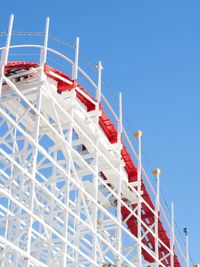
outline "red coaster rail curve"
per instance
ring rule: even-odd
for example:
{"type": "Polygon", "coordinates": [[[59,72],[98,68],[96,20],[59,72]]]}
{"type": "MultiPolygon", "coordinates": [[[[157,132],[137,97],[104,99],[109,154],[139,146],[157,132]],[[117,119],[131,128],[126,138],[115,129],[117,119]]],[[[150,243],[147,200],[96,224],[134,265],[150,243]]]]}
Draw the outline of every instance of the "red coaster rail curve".
{"type": "MultiPolygon", "coordinates": [[[[60,94],[66,90],[70,91],[75,89],[76,86],[87,95],[95,101],[85,89],[75,81],[68,76],[61,72],[45,64],[44,69],[47,76],[57,81],[57,92],[60,94]],[[52,75],[51,72],[55,73],[65,79],[69,80],[72,84],[70,85],[67,83],[52,75]]],[[[103,131],[112,145],[117,142],[117,131],[113,124],[104,111],[101,105],[100,106],[102,114],[99,119],[99,124],[103,131]]],[[[129,153],[124,144],[122,144],[122,148],[121,155],[125,163],[125,167],[124,168],[127,173],[129,182],[137,181],[137,170],[133,162],[129,153]]],[[[14,73],[20,70],[29,70],[30,68],[34,68],[39,67],[39,64],[34,62],[9,62],[5,67],[4,71],[4,75],[8,76],[12,73],[14,73]]],[[[142,211],[141,220],[149,226],[153,225],[155,219],[154,215],[150,209],[142,202],[142,211]]],[[[158,237],[166,246],[170,248],[170,241],[164,228],[160,218],[159,217],[158,226],[158,237]]],[[[77,98],[87,107],[87,112],[91,111],[95,109],[95,105],[88,99],[80,93],[76,91],[77,98]]],[[[126,223],[129,229],[133,235],[137,237],[137,219],[133,216],[131,216],[126,223]]],[[[155,239],[151,233],[148,233],[144,239],[142,239],[143,244],[147,246],[153,251],[155,251],[155,239]]],[[[153,210],[156,210],[151,200],[150,196],[142,179],[142,189],[144,199],[153,210]]],[[[154,260],[152,257],[146,250],[142,249],[142,254],[145,260],[149,262],[153,264],[154,260]]],[[[160,243],[159,252],[159,258],[161,259],[165,255],[169,254],[168,250],[162,245],[160,243]]],[[[125,220],[129,216],[130,212],[124,205],[121,209],[122,215],[122,219],[125,220]]],[[[176,254],[174,256],[174,267],[181,267],[180,263],[176,254]]],[[[170,255],[165,258],[163,262],[165,266],[170,266],[170,255]]],[[[133,209],[137,206],[135,204],[131,206],[133,209]]],[[[102,172],[101,174],[105,180],[106,178],[102,172]]]]}

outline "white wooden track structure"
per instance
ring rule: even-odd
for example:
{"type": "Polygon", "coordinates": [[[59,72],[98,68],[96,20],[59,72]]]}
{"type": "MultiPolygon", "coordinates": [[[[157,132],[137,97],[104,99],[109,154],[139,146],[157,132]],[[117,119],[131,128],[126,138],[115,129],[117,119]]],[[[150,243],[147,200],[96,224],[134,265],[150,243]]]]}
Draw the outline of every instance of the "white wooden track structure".
{"type": "Polygon", "coordinates": [[[75,60],[71,60],[66,56],[48,47],[49,33],[49,21],[47,17],[44,35],[44,43],[39,45],[21,44],[11,45],[13,16],[11,16],[8,31],[6,35],[6,45],[0,48],[1,54],[0,99],[0,266],[39,266],[43,267],[50,266],[54,267],[77,266],[152,266],[190,266],[174,234],[174,226],[173,205],[172,206],[172,217],[168,220],[159,198],[159,168],[155,173],[157,180],[157,187],[155,191],[147,174],[143,167],[141,152],[141,130],[135,135],[138,141],[137,154],[122,125],[122,98],[120,93],[119,102],[119,116],[115,114],[108,101],[101,92],[101,77],[102,67],[99,61],[97,68],[97,85],[79,66],[79,38],[74,47],[75,60]],[[14,61],[10,62],[9,56],[12,50],[22,50],[26,48],[38,49],[40,53],[40,59],[38,63],[14,61]],[[47,65],[48,54],[53,54],[65,60],[68,65],[72,67],[72,75],[66,75],[47,65]],[[78,83],[79,74],[85,78],[93,89],[93,95],[87,94],[87,88],[82,88],[78,83]],[[103,110],[105,106],[110,111],[117,125],[117,131],[103,110]],[[128,170],[129,161],[136,170],[131,176],[128,170]],[[114,131],[114,135],[108,133],[110,129],[114,131]]]}

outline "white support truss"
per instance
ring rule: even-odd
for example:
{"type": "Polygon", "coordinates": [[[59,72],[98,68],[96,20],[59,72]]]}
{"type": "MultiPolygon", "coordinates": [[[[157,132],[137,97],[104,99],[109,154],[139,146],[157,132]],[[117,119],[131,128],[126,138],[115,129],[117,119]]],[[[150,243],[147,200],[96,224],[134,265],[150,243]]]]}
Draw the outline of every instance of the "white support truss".
{"type": "Polygon", "coordinates": [[[102,64],[98,64],[98,79],[97,86],[79,66],[79,38],[76,39],[75,56],[75,62],[58,52],[48,47],[49,17],[46,21],[43,45],[15,45],[10,46],[13,18],[11,17],[6,47],[0,48],[2,52],[1,70],[4,70],[8,60],[9,50],[15,48],[32,47],[40,49],[40,60],[38,66],[7,74],[1,71],[0,86],[1,91],[0,100],[0,266],[46,266],[50,267],[95,266],[139,267],[144,266],[168,266],[165,260],[170,255],[172,267],[173,263],[175,238],[170,225],[171,237],[171,247],[164,244],[158,235],[158,222],[159,212],[162,208],[157,195],[156,210],[152,209],[146,202],[141,189],[141,177],[145,174],[141,160],[141,141],[139,133],[139,156],[135,155],[138,162],[138,180],[133,183],[129,183],[121,153],[123,142],[124,131],[122,123],[122,97],[119,98],[118,139],[115,144],[111,144],[99,124],[99,119],[102,114],[100,103],[102,99],[108,104],[101,91],[101,78],[102,64]],[[75,84],[74,90],[67,90],[61,94],[57,93],[58,80],[70,85],[72,82],[52,71],[49,78],[44,70],[48,57],[48,51],[71,63],[73,80],[78,80],[78,72],[87,79],[96,91],[93,99],[83,91],[75,84]],[[147,221],[142,220],[142,202],[146,205],[155,217],[156,225],[148,225],[147,221]],[[89,112],[77,96],[77,92],[92,102],[96,109],[89,112]],[[139,235],[135,235],[127,228],[127,222],[133,218],[136,222],[139,235]],[[149,233],[153,236],[156,246],[155,250],[143,242],[149,233]],[[142,254],[143,250],[153,258],[153,263],[146,262],[142,254]],[[160,245],[166,247],[167,256],[160,256],[158,249],[160,245]],[[123,220],[121,211],[124,206],[130,214],[123,220]]]}

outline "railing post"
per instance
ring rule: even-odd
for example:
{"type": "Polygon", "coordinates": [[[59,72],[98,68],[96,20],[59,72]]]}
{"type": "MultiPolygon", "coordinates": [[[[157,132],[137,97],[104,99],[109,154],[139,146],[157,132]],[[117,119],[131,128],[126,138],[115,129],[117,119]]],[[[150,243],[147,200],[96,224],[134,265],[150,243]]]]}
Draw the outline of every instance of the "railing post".
{"type": "Polygon", "coordinates": [[[185,235],[186,251],[186,267],[189,267],[189,245],[188,232],[188,228],[184,228],[183,230],[185,235]]]}
{"type": "Polygon", "coordinates": [[[10,17],[8,29],[6,43],[5,49],[2,52],[0,64],[0,98],[1,98],[3,79],[4,72],[4,68],[6,64],[7,64],[9,51],[11,39],[13,24],[14,19],[14,15],[12,14],[10,17]]]}
{"type": "Polygon", "coordinates": [[[123,115],[122,108],[122,94],[120,91],[119,96],[119,114],[118,129],[118,144],[122,145],[121,144],[121,141],[122,129],[123,131],[122,126],[123,128],[122,123],[122,113],[123,115]]]}
{"type": "Polygon", "coordinates": [[[173,267],[174,267],[174,204],[172,201],[171,206],[171,225],[170,240],[170,251],[171,249],[170,258],[170,266],[173,267]]]}
{"type": "Polygon", "coordinates": [[[96,92],[96,99],[98,103],[98,105],[101,99],[101,91],[102,77],[102,73],[103,67],[101,61],[99,61],[97,66],[98,72],[98,84],[96,92]]]}
{"type": "Polygon", "coordinates": [[[73,65],[72,66],[72,78],[73,80],[77,80],[78,76],[78,69],[79,53],[79,37],[76,37],[75,53],[75,61],[73,65]]]}
{"type": "MultiPolygon", "coordinates": [[[[101,61],[99,61],[98,65],[97,63],[98,75],[98,85],[96,91],[96,97],[97,101],[96,110],[96,143],[95,162],[95,167],[94,186],[94,198],[97,203],[98,201],[98,191],[99,181],[98,183],[99,175],[99,130],[98,132],[99,126],[99,115],[100,117],[99,109],[101,97],[101,74],[102,68],[101,61]]],[[[98,241],[96,235],[94,235],[93,245],[93,249],[94,253],[93,252],[95,264],[96,263],[98,263],[98,241]]],[[[95,203],[93,212],[94,214],[94,228],[96,234],[98,230],[97,224],[98,216],[98,208],[96,204],[95,203]]]]}
{"type": "MultiPolygon", "coordinates": [[[[121,182],[122,174],[121,176],[122,170],[121,154],[122,144],[122,105],[122,94],[120,91],[119,96],[119,111],[118,130],[118,134],[117,139],[118,137],[119,156],[119,173],[120,171],[118,182],[118,188],[117,192],[120,199],[121,199],[121,190],[122,192],[121,186],[121,182]]],[[[117,248],[119,252],[119,254],[117,262],[117,267],[121,267],[121,253],[122,249],[121,236],[122,236],[121,231],[121,226],[122,225],[118,225],[117,228],[117,242],[118,246],[117,248]]],[[[120,224],[122,223],[121,210],[121,201],[117,201],[117,218],[120,223],[120,224]]]]}
{"type": "Polygon", "coordinates": [[[40,63],[41,67],[44,67],[45,62],[46,64],[47,56],[48,41],[49,31],[49,24],[50,20],[48,16],[46,19],[45,27],[44,40],[44,46],[41,52],[40,59],[40,63]]]}
{"type": "Polygon", "coordinates": [[[141,248],[142,234],[141,229],[142,231],[141,222],[141,212],[142,208],[141,193],[141,183],[142,161],[142,149],[141,138],[143,134],[143,133],[140,129],[138,132],[134,133],[134,137],[138,139],[138,159],[137,174],[137,178],[138,196],[138,216],[139,218],[137,226],[138,226],[138,244],[137,248],[138,264],[139,267],[142,267],[142,252],[141,248]]]}
{"type": "Polygon", "coordinates": [[[156,197],[155,214],[156,212],[155,221],[155,232],[156,236],[155,241],[155,246],[156,262],[156,266],[158,267],[159,265],[158,260],[159,262],[159,249],[158,232],[158,223],[159,219],[160,205],[160,179],[161,169],[160,170],[159,168],[155,170],[154,169],[153,174],[156,175],[157,184],[156,193],[156,197]]]}

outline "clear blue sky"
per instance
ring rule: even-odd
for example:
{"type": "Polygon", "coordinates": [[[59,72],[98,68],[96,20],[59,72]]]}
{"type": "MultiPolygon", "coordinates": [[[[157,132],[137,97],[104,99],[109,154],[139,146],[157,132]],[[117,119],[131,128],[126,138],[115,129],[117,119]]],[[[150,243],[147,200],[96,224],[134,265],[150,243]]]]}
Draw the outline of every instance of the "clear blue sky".
{"type": "Polygon", "coordinates": [[[61,39],[73,42],[75,37],[80,36],[81,51],[95,64],[99,60],[103,61],[104,71],[104,76],[108,83],[113,94],[117,96],[118,90],[123,92],[124,111],[134,130],[140,129],[144,130],[143,145],[144,152],[153,167],[160,167],[164,169],[161,181],[161,185],[169,203],[173,200],[175,205],[176,220],[181,229],[188,225],[190,234],[190,252],[195,263],[200,261],[200,174],[198,169],[200,165],[200,21],[200,0],[186,0],[142,0],[138,1],[134,0],[83,0],[75,1],[62,0],[52,1],[42,0],[26,1],[19,0],[15,1],[1,1],[0,31],[6,30],[10,13],[15,13],[14,30],[29,31],[43,31],[45,17],[50,15],[51,21],[50,32],[61,39]]]}

